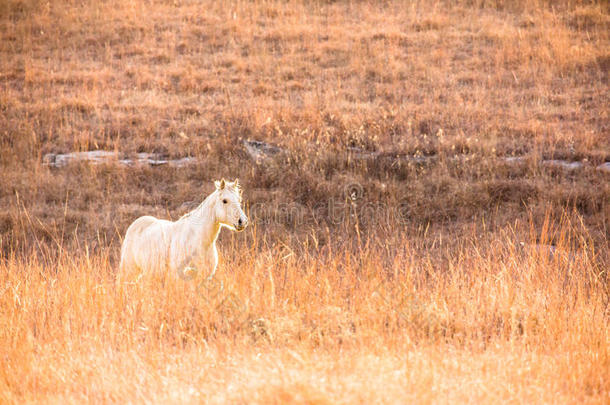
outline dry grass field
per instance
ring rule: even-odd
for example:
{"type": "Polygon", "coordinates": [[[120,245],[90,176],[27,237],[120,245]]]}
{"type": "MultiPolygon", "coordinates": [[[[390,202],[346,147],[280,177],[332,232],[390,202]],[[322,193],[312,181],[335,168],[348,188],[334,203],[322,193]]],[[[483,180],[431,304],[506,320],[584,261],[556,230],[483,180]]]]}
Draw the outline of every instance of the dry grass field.
{"type": "Polygon", "coordinates": [[[291,403],[607,403],[610,399],[610,174],[596,167],[610,160],[610,9],[606,1],[388,1],[0,0],[0,403],[291,403]],[[240,179],[252,225],[239,235],[223,231],[219,239],[220,265],[214,280],[149,278],[128,284],[115,281],[121,239],[130,223],[143,214],[176,219],[197,205],[221,177],[240,179]],[[171,159],[194,157],[194,163],[183,167],[76,162],[57,169],[44,164],[45,154],[92,150],[116,151],[122,159],[147,151],[171,159]],[[283,152],[255,163],[242,146],[247,138],[277,145],[283,152]],[[543,163],[549,160],[579,161],[583,167],[572,170],[543,163]]]}

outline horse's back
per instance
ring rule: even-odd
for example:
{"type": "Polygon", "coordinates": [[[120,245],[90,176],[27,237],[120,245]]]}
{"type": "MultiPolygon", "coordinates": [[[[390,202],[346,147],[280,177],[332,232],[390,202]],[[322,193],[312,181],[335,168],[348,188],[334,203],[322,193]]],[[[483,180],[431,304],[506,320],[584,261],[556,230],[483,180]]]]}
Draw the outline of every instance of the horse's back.
{"type": "Polygon", "coordinates": [[[165,254],[164,242],[166,234],[166,227],[173,223],[170,221],[158,219],[152,216],[142,216],[137,219],[128,227],[122,244],[120,269],[121,273],[130,272],[136,268],[142,271],[146,271],[153,264],[159,264],[159,260],[163,261],[165,254]],[[150,257],[152,252],[154,256],[154,260],[150,257]]]}
{"type": "Polygon", "coordinates": [[[150,226],[155,223],[158,219],[152,216],[142,216],[135,220],[128,228],[126,234],[126,240],[130,236],[136,236],[140,234],[150,226]]]}

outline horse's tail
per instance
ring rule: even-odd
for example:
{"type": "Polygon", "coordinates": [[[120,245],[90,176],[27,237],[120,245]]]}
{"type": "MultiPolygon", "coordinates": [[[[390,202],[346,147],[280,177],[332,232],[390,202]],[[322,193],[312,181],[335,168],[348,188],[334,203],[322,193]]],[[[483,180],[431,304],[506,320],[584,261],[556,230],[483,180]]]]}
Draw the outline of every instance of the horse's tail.
{"type": "Polygon", "coordinates": [[[120,260],[116,279],[119,283],[123,277],[124,279],[129,271],[129,267],[132,261],[133,257],[128,257],[133,255],[132,248],[134,235],[133,234],[133,225],[138,221],[136,220],[129,226],[126,232],[122,242],[121,247],[120,260]]]}
{"type": "Polygon", "coordinates": [[[126,266],[127,268],[126,251],[127,251],[126,246],[127,238],[125,238],[122,243],[121,248],[120,260],[118,268],[118,270],[116,273],[116,282],[119,283],[121,282],[121,278],[124,278],[127,271],[126,266]]]}
{"type": "Polygon", "coordinates": [[[118,272],[117,281],[124,279],[128,279],[136,269],[137,265],[134,249],[138,247],[141,243],[141,235],[144,230],[152,224],[156,222],[156,218],[149,216],[144,216],[135,220],[128,228],[122,243],[121,250],[121,257],[118,272]]]}

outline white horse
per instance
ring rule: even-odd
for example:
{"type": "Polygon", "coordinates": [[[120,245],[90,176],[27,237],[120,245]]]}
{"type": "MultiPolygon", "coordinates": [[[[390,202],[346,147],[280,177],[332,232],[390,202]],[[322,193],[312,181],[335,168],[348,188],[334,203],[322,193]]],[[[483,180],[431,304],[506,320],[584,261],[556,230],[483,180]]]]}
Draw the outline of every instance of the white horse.
{"type": "Polygon", "coordinates": [[[135,220],[128,228],[121,249],[120,273],[122,277],[136,274],[140,275],[169,272],[190,280],[198,271],[207,270],[210,278],[214,275],[218,261],[218,255],[215,243],[221,228],[225,226],[232,230],[241,231],[247,226],[248,220],[241,207],[241,191],[237,180],[230,182],[223,180],[214,182],[216,189],[195,209],[174,222],[145,215],[135,220]]]}

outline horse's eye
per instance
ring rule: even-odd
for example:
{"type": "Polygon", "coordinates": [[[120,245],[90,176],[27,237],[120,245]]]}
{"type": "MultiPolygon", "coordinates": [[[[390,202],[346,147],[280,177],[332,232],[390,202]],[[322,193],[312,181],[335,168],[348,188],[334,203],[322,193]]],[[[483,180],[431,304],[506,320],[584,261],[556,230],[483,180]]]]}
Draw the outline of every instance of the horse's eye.
{"type": "Polygon", "coordinates": [[[227,200],[225,199],[223,199],[223,204],[226,204],[227,202],[227,200]]]}

